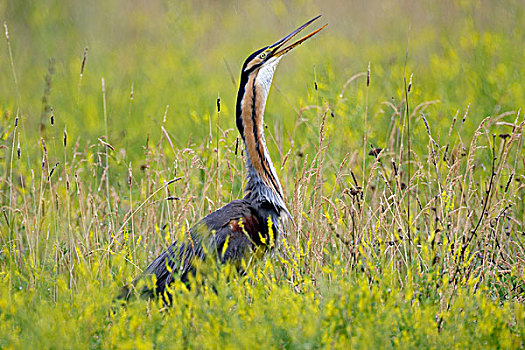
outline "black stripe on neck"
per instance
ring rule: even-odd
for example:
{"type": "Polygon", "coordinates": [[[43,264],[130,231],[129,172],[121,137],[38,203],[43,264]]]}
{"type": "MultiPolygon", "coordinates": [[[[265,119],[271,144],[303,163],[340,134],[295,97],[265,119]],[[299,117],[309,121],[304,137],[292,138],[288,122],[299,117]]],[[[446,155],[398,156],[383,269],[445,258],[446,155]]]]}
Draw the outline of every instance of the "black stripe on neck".
{"type": "Polygon", "coordinates": [[[252,118],[253,130],[255,142],[255,147],[261,163],[261,167],[268,178],[272,184],[276,193],[282,198],[281,194],[279,191],[279,187],[275,178],[274,174],[270,171],[269,166],[269,162],[271,162],[271,159],[269,159],[268,168],[265,166],[264,161],[267,158],[260,152],[259,142],[263,142],[265,141],[259,140],[259,136],[257,130],[257,125],[256,120],[257,120],[256,97],[256,80],[254,77],[252,87],[252,109],[251,114],[252,118]]]}

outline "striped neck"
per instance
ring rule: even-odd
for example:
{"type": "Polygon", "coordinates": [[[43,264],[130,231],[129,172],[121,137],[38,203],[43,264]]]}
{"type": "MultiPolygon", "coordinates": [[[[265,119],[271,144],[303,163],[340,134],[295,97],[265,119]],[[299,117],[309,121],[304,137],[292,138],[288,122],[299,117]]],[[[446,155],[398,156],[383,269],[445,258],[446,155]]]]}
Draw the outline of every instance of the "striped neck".
{"type": "Polygon", "coordinates": [[[261,67],[251,72],[242,75],[237,100],[237,125],[244,142],[246,154],[247,182],[245,189],[245,198],[253,202],[267,202],[273,205],[279,214],[283,211],[289,215],[284,200],[282,189],[266,145],[264,131],[264,112],[267,98],[276,64],[261,67]]]}

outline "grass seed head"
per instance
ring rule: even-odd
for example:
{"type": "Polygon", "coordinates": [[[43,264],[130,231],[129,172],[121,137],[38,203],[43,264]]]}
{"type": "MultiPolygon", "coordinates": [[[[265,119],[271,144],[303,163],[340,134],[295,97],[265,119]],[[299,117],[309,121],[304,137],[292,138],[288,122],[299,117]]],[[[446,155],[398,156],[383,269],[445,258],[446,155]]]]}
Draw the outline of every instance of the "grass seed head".
{"type": "Polygon", "coordinates": [[[81,62],[80,76],[82,79],[84,71],[88,54],[88,47],[85,47],[83,55],[82,64],[81,62]]]}
{"type": "Polygon", "coordinates": [[[370,83],[371,71],[370,67],[370,63],[369,61],[368,66],[367,73],[366,86],[369,87],[370,83]]]}

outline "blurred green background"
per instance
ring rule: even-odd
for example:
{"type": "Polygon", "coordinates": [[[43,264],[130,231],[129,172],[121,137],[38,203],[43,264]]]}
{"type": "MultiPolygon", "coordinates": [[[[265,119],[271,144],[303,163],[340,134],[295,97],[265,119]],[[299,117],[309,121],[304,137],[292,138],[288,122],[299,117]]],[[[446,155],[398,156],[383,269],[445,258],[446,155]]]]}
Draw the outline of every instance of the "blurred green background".
{"type": "MultiPolygon", "coordinates": [[[[166,127],[176,147],[183,147],[190,139],[199,143],[216,123],[216,97],[221,96],[220,128],[234,128],[234,107],[240,67],[249,53],[278,39],[317,14],[323,15],[319,25],[328,23],[328,28],[284,59],[277,72],[267,107],[266,122],[279,141],[269,146],[273,155],[278,148],[288,149],[288,137],[297,121],[299,108],[309,105],[329,106],[335,115],[328,122],[328,133],[333,135],[330,152],[338,158],[355,147],[362,148],[363,122],[367,94],[364,76],[347,86],[343,98],[339,95],[346,81],[355,74],[366,71],[369,61],[371,66],[371,83],[368,94],[370,141],[376,145],[384,145],[393,111],[383,101],[397,105],[403,98],[403,76],[413,75],[412,105],[433,100],[441,101],[426,112],[435,136],[446,131],[458,110],[460,119],[470,103],[469,116],[461,133],[471,134],[482,118],[520,109],[525,98],[522,82],[525,71],[525,7],[522,1],[303,1],[134,1],[120,0],[94,1],[49,1],[9,0],[0,4],[1,17],[8,26],[18,87],[14,82],[6,40],[0,43],[0,126],[4,145],[18,110],[21,116],[23,155],[38,151],[38,137],[61,136],[65,126],[70,140],[94,141],[105,133],[101,79],[105,78],[109,142],[129,160],[143,157],[141,150],[148,136],[156,141],[161,133],[160,126],[168,104],[166,127]],[[89,50],[81,82],[80,70],[86,46],[89,50]],[[55,126],[50,126],[51,106],[54,110],[55,126]],[[314,91],[314,80],[320,89],[314,91]]],[[[313,123],[303,123],[297,130],[298,139],[317,136],[316,111],[310,110],[303,115],[313,123]]],[[[417,120],[413,129],[414,141],[421,135],[427,143],[425,126],[417,120]]],[[[306,143],[296,148],[312,153],[314,146],[306,143]]],[[[236,130],[227,142],[235,142],[236,130]]]]}

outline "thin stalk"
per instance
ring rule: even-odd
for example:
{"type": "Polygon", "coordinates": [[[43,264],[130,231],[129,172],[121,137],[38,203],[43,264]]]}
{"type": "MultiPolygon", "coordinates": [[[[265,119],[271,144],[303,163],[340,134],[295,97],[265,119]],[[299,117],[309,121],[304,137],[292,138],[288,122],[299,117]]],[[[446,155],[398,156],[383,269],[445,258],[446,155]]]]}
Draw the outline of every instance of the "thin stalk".
{"type": "MultiPolygon", "coordinates": [[[[108,148],[109,147],[105,146],[105,158],[106,162],[105,167],[106,196],[107,203],[108,207],[108,224],[110,227],[110,229],[115,227],[111,223],[113,209],[111,205],[110,193],[109,186],[109,159],[108,148]]],[[[102,76],[101,81],[103,104],[103,110],[104,118],[105,134],[106,142],[110,143],[109,142],[108,127],[108,120],[106,99],[105,80],[102,76]]]]}

